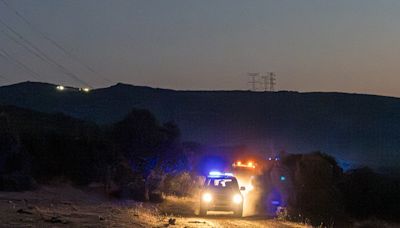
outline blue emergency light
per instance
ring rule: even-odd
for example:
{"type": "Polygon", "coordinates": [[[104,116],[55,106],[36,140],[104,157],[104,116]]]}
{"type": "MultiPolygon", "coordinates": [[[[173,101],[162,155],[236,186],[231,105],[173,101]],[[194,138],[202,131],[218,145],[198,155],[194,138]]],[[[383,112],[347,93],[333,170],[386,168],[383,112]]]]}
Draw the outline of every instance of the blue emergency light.
{"type": "Polygon", "coordinates": [[[209,171],[209,176],[211,177],[215,177],[228,176],[232,177],[235,176],[231,173],[224,173],[217,171],[211,171],[210,173],[209,171]]]}
{"type": "Polygon", "coordinates": [[[220,172],[218,171],[213,171],[209,172],[209,175],[212,176],[219,176],[224,175],[220,172]]]}
{"type": "Polygon", "coordinates": [[[271,204],[277,206],[281,205],[279,204],[281,203],[277,200],[273,200],[272,202],[271,200],[271,204]]]}

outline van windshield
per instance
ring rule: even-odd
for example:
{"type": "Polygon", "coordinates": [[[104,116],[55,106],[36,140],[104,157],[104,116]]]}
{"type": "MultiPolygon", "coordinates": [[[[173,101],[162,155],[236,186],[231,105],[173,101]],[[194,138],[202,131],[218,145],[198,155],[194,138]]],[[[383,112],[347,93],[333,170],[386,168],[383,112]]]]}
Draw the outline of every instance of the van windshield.
{"type": "Polygon", "coordinates": [[[237,189],[239,188],[236,179],[226,178],[210,178],[212,179],[207,179],[205,185],[206,187],[220,189],[237,189]]]}

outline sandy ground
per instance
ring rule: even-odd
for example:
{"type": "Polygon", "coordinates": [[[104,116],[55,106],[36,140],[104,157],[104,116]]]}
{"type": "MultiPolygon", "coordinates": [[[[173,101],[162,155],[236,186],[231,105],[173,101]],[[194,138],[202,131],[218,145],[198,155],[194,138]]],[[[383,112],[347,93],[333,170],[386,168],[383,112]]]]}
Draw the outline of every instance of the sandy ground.
{"type": "Polygon", "coordinates": [[[194,200],[190,199],[181,199],[170,197],[162,204],[141,203],[133,201],[125,201],[110,200],[92,192],[85,191],[67,186],[62,186],[54,187],[44,186],[38,190],[31,192],[23,192],[19,193],[11,192],[0,192],[0,221],[1,227],[253,227],[275,227],[280,228],[299,227],[307,227],[302,225],[260,217],[254,217],[234,218],[228,214],[212,214],[206,217],[199,217],[195,215],[196,211],[196,204],[194,200]]]}

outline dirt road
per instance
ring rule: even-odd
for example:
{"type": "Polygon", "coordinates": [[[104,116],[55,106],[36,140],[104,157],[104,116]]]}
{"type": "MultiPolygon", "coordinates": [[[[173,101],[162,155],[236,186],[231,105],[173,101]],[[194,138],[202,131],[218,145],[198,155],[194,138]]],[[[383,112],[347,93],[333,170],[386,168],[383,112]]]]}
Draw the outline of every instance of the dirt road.
{"type": "Polygon", "coordinates": [[[253,218],[233,219],[227,216],[228,217],[208,218],[205,219],[201,218],[187,218],[180,221],[181,223],[180,227],[252,227],[250,228],[257,227],[274,227],[278,228],[305,227],[305,226],[298,225],[291,223],[287,223],[278,221],[270,220],[272,219],[253,218]]]}
{"type": "Polygon", "coordinates": [[[207,217],[199,217],[195,215],[195,205],[191,199],[168,198],[166,202],[161,204],[140,203],[133,201],[119,201],[107,199],[98,194],[92,193],[67,186],[56,187],[41,187],[38,191],[20,193],[4,192],[0,192],[0,223],[2,227],[119,227],[253,227],[280,227],[284,228],[289,227],[306,227],[301,225],[287,222],[278,221],[271,219],[260,217],[256,217],[234,218],[229,215],[214,214],[207,217]]]}

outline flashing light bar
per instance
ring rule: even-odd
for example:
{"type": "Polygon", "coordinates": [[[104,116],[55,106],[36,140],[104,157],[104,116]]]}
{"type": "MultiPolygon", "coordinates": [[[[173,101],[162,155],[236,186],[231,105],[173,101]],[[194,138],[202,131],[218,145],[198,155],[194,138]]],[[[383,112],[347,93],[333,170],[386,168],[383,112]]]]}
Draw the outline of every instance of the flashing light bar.
{"type": "Polygon", "coordinates": [[[231,173],[224,173],[217,171],[211,171],[210,173],[209,171],[209,176],[214,177],[225,176],[229,176],[233,177],[234,175],[231,173]]]}
{"type": "Polygon", "coordinates": [[[218,171],[213,171],[209,172],[209,175],[212,176],[219,176],[224,175],[220,172],[218,171]]]}
{"type": "Polygon", "coordinates": [[[252,169],[256,168],[255,164],[252,162],[251,161],[246,164],[247,163],[243,163],[240,161],[237,162],[232,164],[233,167],[239,167],[250,168],[254,168],[252,169]]]}

